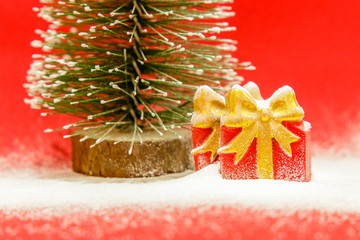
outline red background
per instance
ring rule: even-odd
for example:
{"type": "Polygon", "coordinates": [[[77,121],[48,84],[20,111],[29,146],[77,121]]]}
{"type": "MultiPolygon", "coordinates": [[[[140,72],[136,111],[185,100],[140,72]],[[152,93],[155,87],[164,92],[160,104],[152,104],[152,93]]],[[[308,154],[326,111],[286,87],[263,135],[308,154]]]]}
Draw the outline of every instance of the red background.
{"type": "MultiPolygon", "coordinates": [[[[237,16],[230,21],[239,29],[230,36],[239,41],[236,56],[241,60],[253,62],[257,70],[242,73],[246,80],[257,82],[261,89],[264,97],[268,97],[278,88],[287,84],[295,89],[299,103],[305,109],[306,119],[312,123],[313,127],[312,131],[313,141],[322,144],[337,144],[344,147],[350,136],[358,133],[358,128],[360,95],[357,93],[360,85],[360,0],[338,0],[277,0],[237,1],[234,6],[237,16]]],[[[63,126],[68,122],[68,118],[43,118],[39,116],[40,112],[29,109],[23,102],[26,93],[22,86],[25,81],[25,76],[31,62],[31,55],[34,51],[29,44],[31,40],[37,37],[34,33],[35,28],[45,28],[45,23],[32,12],[31,7],[40,5],[37,0],[2,1],[0,3],[0,21],[1,25],[0,38],[0,71],[1,75],[0,100],[0,156],[19,161],[35,161],[39,164],[44,164],[42,156],[44,152],[56,155],[55,161],[70,161],[68,142],[61,139],[61,133],[45,134],[42,129],[63,126]]],[[[250,222],[242,221],[243,227],[248,228],[254,225],[250,222]]],[[[273,219],[263,221],[270,223],[273,219]]]]}
{"type": "Polygon", "coordinates": [[[359,118],[358,113],[360,98],[358,92],[360,84],[360,64],[358,60],[360,55],[360,1],[354,0],[337,1],[333,0],[290,1],[282,0],[278,1],[263,0],[259,1],[236,1],[235,8],[238,16],[233,22],[239,29],[235,37],[239,42],[238,58],[251,61],[258,69],[253,72],[246,72],[242,74],[249,80],[257,82],[265,96],[269,97],[273,91],[285,84],[292,86],[296,92],[298,100],[305,110],[306,119],[312,123],[313,140],[318,142],[326,140],[331,143],[339,143],[339,137],[343,140],[349,129],[353,129],[359,118]]]}
{"type": "MultiPolygon", "coordinates": [[[[258,70],[241,72],[246,80],[257,82],[261,89],[264,96],[268,97],[278,88],[286,84],[294,87],[299,102],[306,112],[306,119],[313,124],[312,136],[314,141],[322,143],[333,143],[342,144],[347,137],[349,129],[353,131],[359,118],[358,106],[360,102],[359,88],[360,66],[359,56],[360,50],[360,0],[347,0],[339,2],[334,0],[291,1],[283,0],[272,1],[268,0],[248,1],[238,1],[233,5],[237,16],[231,20],[231,24],[236,26],[238,30],[229,36],[239,41],[238,50],[235,55],[241,60],[253,62],[258,70]]],[[[32,110],[22,102],[26,94],[22,86],[25,81],[25,76],[31,62],[31,54],[36,51],[29,46],[30,41],[37,37],[34,33],[35,28],[45,29],[45,23],[32,12],[31,7],[41,5],[35,0],[24,0],[22,1],[0,1],[2,31],[0,35],[0,67],[2,84],[0,90],[0,123],[2,134],[0,141],[1,148],[14,149],[15,145],[38,145],[43,138],[59,140],[60,134],[45,134],[41,132],[44,128],[62,126],[67,122],[65,118],[56,119],[41,118],[38,111],[32,110]]]]}

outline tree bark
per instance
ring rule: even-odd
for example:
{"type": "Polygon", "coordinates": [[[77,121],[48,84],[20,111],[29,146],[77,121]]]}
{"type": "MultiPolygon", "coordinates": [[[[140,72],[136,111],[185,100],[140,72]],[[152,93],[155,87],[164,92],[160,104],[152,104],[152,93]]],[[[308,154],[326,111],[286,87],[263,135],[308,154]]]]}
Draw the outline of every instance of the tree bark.
{"type": "Polygon", "coordinates": [[[112,131],[106,139],[92,148],[89,147],[102,135],[90,138],[82,142],[79,141],[85,135],[80,135],[72,137],[72,149],[73,171],[93,176],[130,178],[135,177],[148,177],[180,172],[194,168],[193,159],[191,153],[192,145],[191,132],[184,129],[179,129],[174,131],[182,137],[182,139],[170,132],[166,132],[162,137],[156,131],[146,131],[141,135],[143,143],[140,143],[140,138],[135,138],[132,154],[128,154],[131,144],[132,136],[131,132],[123,132],[116,130],[112,131]],[[113,144],[120,140],[121,142],[113,144]]]}

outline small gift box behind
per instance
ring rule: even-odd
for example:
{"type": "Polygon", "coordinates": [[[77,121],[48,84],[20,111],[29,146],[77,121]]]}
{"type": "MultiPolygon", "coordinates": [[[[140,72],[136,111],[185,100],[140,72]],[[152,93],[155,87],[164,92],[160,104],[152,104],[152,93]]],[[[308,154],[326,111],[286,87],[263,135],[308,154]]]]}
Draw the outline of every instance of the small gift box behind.
{"type": "Polygon", "coordinates": [[[222,176],[226,179],[279,179],[297,181],[309,181],[311,172],[309,143],[310,145],[310,124],[303,121],[304,111],[298,104],[296,100],[294,91],[290,87],[285,86],[276,91],[269,99],[263,101],[258,88],[255,83],[250,83],[244,87],[236,85],[226,94],[226,107],[227,111],[221,116],[221,132],[220,147],[218,151],[220,158],[222,176]]]}
{"type": "Polygon", "coordinates": [[[201,86],[196,92],[194,98],[194,111],[191,122],[192,126],[193,149],[192,154],[194,155],[195,169],[197,171],[210,164],[218,160],[217,151],[219,147],[220,135],[220,118],[225,109],[225,98],[218,94],[209,87],[207,86],[201,86]]]}

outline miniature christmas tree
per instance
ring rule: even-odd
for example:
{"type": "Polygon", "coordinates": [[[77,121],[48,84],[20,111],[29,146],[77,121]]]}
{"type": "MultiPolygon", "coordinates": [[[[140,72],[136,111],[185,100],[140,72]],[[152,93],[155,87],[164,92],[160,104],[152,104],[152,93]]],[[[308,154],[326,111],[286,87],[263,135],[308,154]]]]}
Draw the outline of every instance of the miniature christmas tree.
{"type": "Polygon", "coordinates": [[[227,0],[175,0],[171,1],[153,0],[66,0],[62,1],[40,0],[45,5],[40,9],[34,8],[38,15],[50,23],[47,31],[36,30],[44,40],[33,40],[32,46],[42,48],[43,53],[33,55],[34,61],[28,74],[29,83],[25,85],[31,98],[25,100],[34,108],[44,109],[43,115],[62,113],[77,117],[79,121],[65,126],[59,129],[77,129],[67,137],[81,136],[81,142],[96,136],[97,140],[90,147],[100,144],[115,129],[125,132],[131,131],[132,140],[128,153],[132,154],[135,138],[141,138],[141,133],[147,129],[152,129],[161,135],[168,130],[177,133],[172,129],[189,124],[190,116],[186,114],[192,112],[192,97],[198,86],[205,84],[218,89],[233,80],[241,80],[233,69],[250,68],[249,64],[240,64],[229,54],[236,49],[233,40],[218,38],[218,33],[235,30],[226,23],[217,20],[233,16],[227,0]]]}

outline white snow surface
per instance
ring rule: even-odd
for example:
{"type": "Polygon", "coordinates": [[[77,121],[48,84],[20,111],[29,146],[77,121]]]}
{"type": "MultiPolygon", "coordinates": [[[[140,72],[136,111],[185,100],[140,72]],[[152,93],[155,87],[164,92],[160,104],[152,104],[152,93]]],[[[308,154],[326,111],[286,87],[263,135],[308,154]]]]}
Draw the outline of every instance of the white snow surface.
{"type": "Polygon", "coordinates": [[[314,157],[312,161],[312,180],[308,182],[293,182],[276,180],[224,180],[219,173],[219,164],[213,164],[197,172],[189,171],[182,173],[150,178],[126,179],[114,179],[85,176],[74,172],[69,168],[17,168],[0,170],[0,210],[52,208],[66,209],[83,208],[99,209],[118,207],[128,207],[140,205],[147,207],[162,207],[166,206],[181,207],[189,207],[209,205],[232,205],[247,208],[291,211],[302,210],[315,210],[331,212],[352,213],[360,213],[360,159],[355,157],[314,157]]]}

